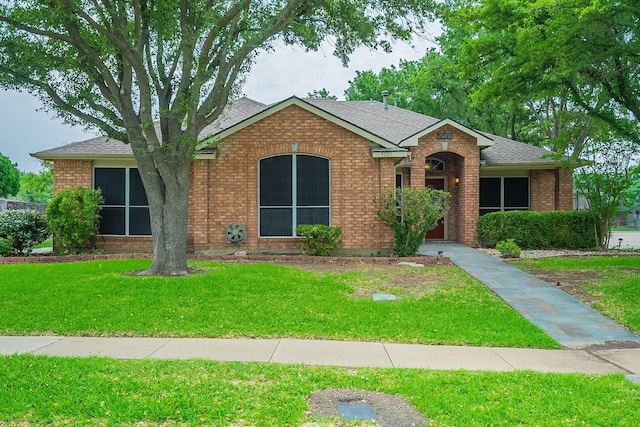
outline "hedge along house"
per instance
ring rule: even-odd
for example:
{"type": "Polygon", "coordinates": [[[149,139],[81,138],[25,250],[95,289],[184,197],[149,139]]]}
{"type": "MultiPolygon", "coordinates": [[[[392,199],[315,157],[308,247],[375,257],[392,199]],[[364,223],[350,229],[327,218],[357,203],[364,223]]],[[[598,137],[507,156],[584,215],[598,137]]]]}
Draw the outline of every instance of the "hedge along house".
{"type": "MultiPolygon", "coordinates": [[[[240,250],[266,252],[298,250],[299,244],[294,232],[297,224],[320,223],[342,227],[343,250],[366,253],[393,247],[392,231],[377,220],[374,196],[397,187],[434,187],[451,192],[451,209],[439,226],[427,234],[426,239],[449,240],[476,247],[475,223],[482,213],[507,210],[568,210],[572,208],[572,171],[553,161],[543,149],[470,129],[450,119],[441,120],[391,106],[384,102],[292,98],[268,106],[246,98],[234,99],[221,119],[204,130],[191,170],[190,206],[188,222],[188,247],[195,252],[234,252],[240,250]]],[[[97,243],[104,250],[151,250],[151,239],[146,196],[129,146],[103,136],[32,154],[36,158],[54,162],[54,192],[79,185],[102,189],[105,200],[97,243]]]]}

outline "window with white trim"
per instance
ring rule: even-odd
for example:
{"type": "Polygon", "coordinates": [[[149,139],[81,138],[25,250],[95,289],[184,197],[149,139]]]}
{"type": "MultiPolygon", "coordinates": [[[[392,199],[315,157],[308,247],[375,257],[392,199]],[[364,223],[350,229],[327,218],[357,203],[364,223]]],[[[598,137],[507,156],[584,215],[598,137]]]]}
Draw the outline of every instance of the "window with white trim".
{"type": "Polygon", "coordinates": [[[101,216],[99,234],[106,235],[151,235],[149,208],[146,194],[137,168],[121,167],[95,167],[94,172],[94,189],[101,188],[104,201],[100,214],[101,216]]]}
{"type": "Polygon", "coordinates": [[[318,156],[298,154],[288,154],[264,158],[259,161],[259,232],[261,237],[295,237],[295,229],[297,225],[308,224],[330,224],[330,169],[329,160],[318,156]]]}
{"type": "Polygon", "coordinates": [[[492,212],[502,211],[523,210],[530,210],[530,202],[529,177],[480,177],[480,216],[492,212]]]}

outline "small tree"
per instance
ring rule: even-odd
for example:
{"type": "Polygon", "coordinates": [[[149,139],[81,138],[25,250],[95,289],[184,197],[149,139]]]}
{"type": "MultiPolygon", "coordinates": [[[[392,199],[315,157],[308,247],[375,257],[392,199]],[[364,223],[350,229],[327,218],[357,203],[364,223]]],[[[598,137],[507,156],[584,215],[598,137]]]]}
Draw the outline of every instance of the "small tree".
{"type": "Polygon", "coordinates": [[[378,208],[377,215],[380,220],[394,231],[394,251],[400,256],[409,256],[415,254],[423,241],[427,232],[437,226],[439,220],[444,217],[449,208],[450,192],[428,188],[406,188],[402,189],[390,190],[375,198],[378,208]]]}
{"type": "Polygon", "coordinates": [[[0,238],[4,238],[11,247],[13,253],[22,254],[26,249],[42,242],[48,238],[49,234],[47,227],[47,223],[43,215],[34,210],[7,210],[0,213],[0,238]]]}
{"type": "Polygon", "coordinates": [[[0,197],[5,197],[14,195],[19,192],[20,184],[20,174],[17,168],[17,164],[12,163],[9,158],[1,154],[0,155],[0,197]]]}
{"type": "Polygon", "coordinates": [[[33,203],[40,203],[45,204],[49,202],[53,196],[53,174],[52,167],[45,164],[45,168],[37,173],[32,172],[20,173],[20,186],[19,191],[16,195],[17,199],[33,203]]]}
{"type": "Polygon", "coordinates": [[[46,214],[56,250],[63,253],[82,253],[87,247],[95,248],[94,238],[98,231],[101,205],[104,201],[100,190],[93,190],[83,187],[76,187],[59,192],[52,200],[47,207],[46,214]]]}
{"type": "Polygon", "coordinates": [[[575,186],[578,193],[587,199],[590,211],[596,219],[595,240],[596,245],[603,249],[608,248],[611,228],[614,217],[620,212],[620,207],[625,205],[626,197],[628,190],[632,184],[629,168],[630,164],[637,155],[634,145],[626,141],[613,139],[609,140],[592,140],[585,144],[581,156],[584,160],[584,166],[575,171],[575,186]]]}

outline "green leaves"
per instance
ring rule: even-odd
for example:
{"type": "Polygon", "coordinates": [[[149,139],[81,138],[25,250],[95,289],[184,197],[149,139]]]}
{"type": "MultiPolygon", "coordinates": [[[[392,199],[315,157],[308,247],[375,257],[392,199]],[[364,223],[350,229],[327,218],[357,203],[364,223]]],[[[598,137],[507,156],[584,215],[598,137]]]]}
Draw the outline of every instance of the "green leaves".
{"type": "Polygon", "coordinates": [[[0,249],[0,256],[7,254],[6,247],[7,243],[11,248],[11,252],[15,254],[22,254],[29,248],[44,241],[50,236],[47,227],[47,222],[43,216],[36,210],[7,210],[0,213],[0,238],[6,239],[6,243],[0,245],[5,247],[0,249]]]}
{"type": "Polygon", "coordinates": [[[491,75],[474,93],[481,100],[524,100],[567,95],[574,107],[606,122],[623,137],[638,141],[638,120],[640,116],[640,70],[637,53],[640,48],[640,13],[634,0],[613,1],[571,0],[548,1],[544,0],[515,1],[511,0],[484,0],[480,2],[458,0],[444,13],[446,26],[467,28],[470,34],[464,43],[459,60],[461,69],[465,76],[471,76],[491,70],[491,75]]]}
{"type": "Polygon", "coordinates": [[[98,230],[100,205],[105,202],[100,190],[93,190],[82,187],[76,187],[59,192],[48,205],[46,211],[46,216],[49,223],[49,227],[58,251],[72,254],[84,252],[88,245],[92,245],[91,239],[96,235],[98,230]]]}
{"type": "Polygon", "coordinates": [[[444,217],[449,208],[450,192],[429,188],[405,188],[401,189],[389,190],[374,200],[378,207],[377,213],[378,219],[394,231],[394,251],[401,257],[414,255],[424,240],[426,233],[437,226],[439,220],[444,217]]]}
{"type": "Polygon", "coordinates": [[[5,197],[14,195],[19,192],[20,182],[20,174],[17,168],[17,164],[12,163],[9,158],[0,153],[0,197],[5,197]]]}

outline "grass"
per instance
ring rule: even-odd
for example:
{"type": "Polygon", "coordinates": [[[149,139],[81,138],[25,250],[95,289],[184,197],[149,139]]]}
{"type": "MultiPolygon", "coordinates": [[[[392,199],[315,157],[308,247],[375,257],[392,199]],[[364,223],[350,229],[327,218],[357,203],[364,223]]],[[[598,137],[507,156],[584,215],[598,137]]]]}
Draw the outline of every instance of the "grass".
{"type": "Polygon", "coordinates": [[[548,374],[523,371],[504,373],[394,369],[356,369],[251,363],[224,363],[205,361],[120,360],[100,358],[59,358],[24,355],[0,358],[0,425],[59,425],[92,426],[96,425],[163,426],[205,425],[212,426],[271,426],[330,425],[331,420],[319,420],[308,414],[307,395],[329,387],[364,389],[402,395],[431,421],[430,426],[596,426],[636,426],[640,409],[640,386],[632,384],[621,375],[594,376],[578,374],[548,374]]]}
{"type": "Polygon", "coordinates": [[[34,249],[49,248],[53,248],[53,241],[52,239],[48,239],[36,245],[34,245],[34,249]]]}
{"type": "Polygon", "coordinates": [[[529,271],[539,269],[574,271],[585,273],[585,277],[598,277],[583,281],[587,286],[587,293],[596,298],[593,305],[598,310],[637,333],[640,333],[640,257],[615,257],[560,258],[533,259],[514,262],[515,266],[529,271]]]}
{"type": "Polygon", "coordinates": [[[630,226],[615,226],[610,230],[613,232],[619,232],[636,231],[640,231],[638,228],[630,226]]]}
{"type": "Polygon", "coordinates": [[[51,334],[104,336],[257,337],[285,337],[459,345],[559,348],[557,343],[514,311],[487,289],[458,268],[441,266],[417,270],[401,269],[405,281],[394,282],[387,271],[366,271],[337,274],[320,274],[296,268],[269,264],[237,264],[201,262],[196,265],[207,273],[176,278],[135,277],[127,273],[148,267],[149,260],[116,260],[53,264],[0,265],[0,333],[24,335],[51,334]],[[399,300],[391,302],[374,302],[370,296],[373,290],[398,293],[399,300]]]}

